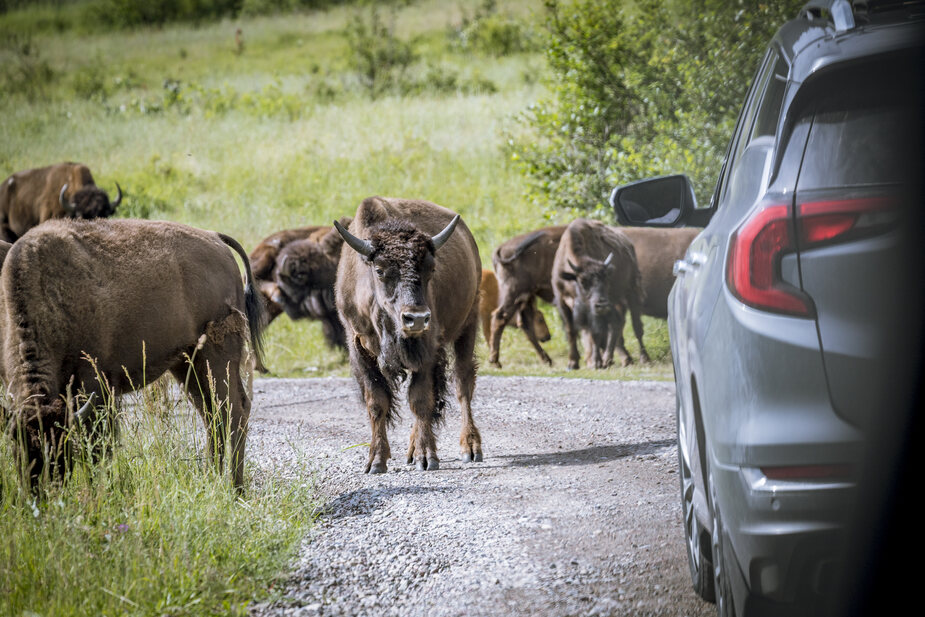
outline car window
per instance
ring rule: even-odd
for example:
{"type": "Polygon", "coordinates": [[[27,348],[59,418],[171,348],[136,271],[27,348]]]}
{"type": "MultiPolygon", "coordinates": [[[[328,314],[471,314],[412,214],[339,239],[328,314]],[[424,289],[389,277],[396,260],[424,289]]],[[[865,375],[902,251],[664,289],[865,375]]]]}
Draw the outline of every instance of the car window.
{"type": "Polygon", "coordinates": [[[920,69],[917,55],[910,58],[897,56],[859,66],[853,66],[825,77],[815,88],[811,125],[798,181],[799,190],[850,187],[901,182],[905,179],[920,177],[922,134],[922,93],[912,86],[920,69]]]}
{"type": "Polygon", "coordinates": [[[863,108],[823,111],[816,114],[810,132],[799,180],[799,189],[833,188],[899,182],[909,176],[909,159],[903,154],[908,150],[901,145],[908,141],[909,127],[917,125],[916,112],[908,107],[888,105],[871,109],[863,108]]]}
{"type": "Polygon", "coordinates": [[[754,94],[748,104],[733,151],[722,202],[750,208],[767,178],[768,164],[773,148],[773,137],[775,133],[787,78],[788,66],[785,60],[772,50],[768,56],[755,84],[754,94]]]}

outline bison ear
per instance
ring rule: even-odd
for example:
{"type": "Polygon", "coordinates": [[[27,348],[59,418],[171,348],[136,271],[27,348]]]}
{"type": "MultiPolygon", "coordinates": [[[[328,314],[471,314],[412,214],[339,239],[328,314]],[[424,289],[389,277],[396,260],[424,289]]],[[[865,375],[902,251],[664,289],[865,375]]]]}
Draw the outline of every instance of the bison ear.
{"type": "Polygon", "coordinates": [[[379,223],[383,222],[388,218],[388,214],[382,202],[380,197],[370,197],[363,200],[357,211],[356,218],[364,228],[368,229],[379,223]]]}

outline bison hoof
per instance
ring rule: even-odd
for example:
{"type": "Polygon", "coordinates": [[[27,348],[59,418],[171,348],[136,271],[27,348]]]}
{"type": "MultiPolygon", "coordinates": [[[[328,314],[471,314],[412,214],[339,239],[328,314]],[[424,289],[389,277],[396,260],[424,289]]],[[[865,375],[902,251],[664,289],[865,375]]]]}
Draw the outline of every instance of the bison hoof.
{"type": "Polygon", "coordinates": [[[434,471],[439,469],[439,461],[436,457],[425,459],[423,458],[416,460],[416,467],[417,471],[434,471]]]}
{"type": "Polygon", "coordinates": [[[462,453],[462,461],[465,463],[482,462],[483,457],[481,452],[477,452],[473,454],[469,452],[462,453]]]}
{"type": "Polygon", "coordinates": [[[387,467],[385,463],[375,463],[370,466],[368,473],[373,474],[381,474],[386,473],[387,467]]]}
{"type": "Polygon", "coordinates": [[[497,361],[491,361],[489,362],[490,366],[491,366],[495,368],[500,369],[502,368],[502,365],[497,361]]]}

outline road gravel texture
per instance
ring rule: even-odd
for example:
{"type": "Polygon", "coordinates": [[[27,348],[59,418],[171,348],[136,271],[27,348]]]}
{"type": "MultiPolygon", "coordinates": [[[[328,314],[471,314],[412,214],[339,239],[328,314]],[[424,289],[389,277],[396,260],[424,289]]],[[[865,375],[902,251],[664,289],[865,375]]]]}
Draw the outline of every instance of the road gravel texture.
{"type": "Polygon", "coordinates": [[[257,379],[247,454],[258,466],[280,468],[311,464],[326,502],[319,523],[305,539],[280,598],[252,607],[253,617],[310,616],[385,616],[422,617],[651,615],[696,616],[715,614],[715,606],[700,601],[692,590],[685,553],[679,502],[673,383],[578,380],[573,378],[479,377],[473,408],[485,455],[483,463],[462,463],[458,449],[460,419],[453,395],[438,440],[441,467],[435,472],[417,472],[403,461],[412,425],[411,411],[403,404],[401,421],[388,433],[393,455],[386,475],[363,475],[370,428],[353,379],[257,379]]]}

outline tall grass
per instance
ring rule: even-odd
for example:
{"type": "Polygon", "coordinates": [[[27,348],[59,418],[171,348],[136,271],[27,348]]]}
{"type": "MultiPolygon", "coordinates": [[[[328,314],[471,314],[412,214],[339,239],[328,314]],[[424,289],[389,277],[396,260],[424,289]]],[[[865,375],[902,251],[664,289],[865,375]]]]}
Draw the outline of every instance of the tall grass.
{"type": "Polygon", "coordinates": [[[285,470],[248,468],[248,489],[242,498],[236,496],[227,477],[218,474],[205,458],[204,432],[198,419],[174,393],[158,396],[157,388],[123,406],[121,436],[110,458],[97,465],[78,464],[68,482],[45,485],[40,500],[20,488],[9,439],[0,440],[0,609],[1,615],[243,615],[254,598],[267,596],[296,548],[317,507],[311,477],[303,464],[285,470]]]}

